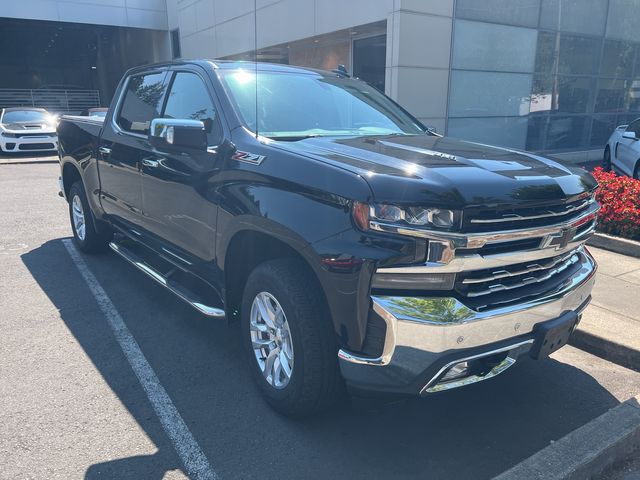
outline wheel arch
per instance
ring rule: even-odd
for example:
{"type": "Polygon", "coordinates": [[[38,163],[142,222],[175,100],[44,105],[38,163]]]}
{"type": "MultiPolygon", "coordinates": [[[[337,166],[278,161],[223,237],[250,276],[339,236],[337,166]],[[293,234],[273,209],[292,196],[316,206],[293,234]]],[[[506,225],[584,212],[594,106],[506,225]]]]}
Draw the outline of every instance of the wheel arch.
{"type": "Polygon", "coordinates": [[[82,176],[79,169],[71,162],[65,162],[62,167],[62,179],[65,197],[69,202],[69,192],[71,187],[75,182],[79,180],[84,184],[82,176]]]}
{"type": "Polygon", "coordinates": [[[313,259],[308,258],[308,251],[299,247],[283,239],[256,229],[247,228],[235,232],[228,242],[225,250],[223,267],[225,288],[225,307],[228,319],[233,320],[237,319],[246,282],[250,274],[258,265],[267,261],[282,258],[294,258],[300,261],[313,277],[325,303],[328,307],[327,298],[318,275],[313,266],[313,259]]]}
{"type": "Polygon", "coordinates": [[[76,163],[72,161],[67,161],[62,164],[61,170],[62,184],[64,191],[64,196],[68,203],[70,202],[69,193],[72,186],[76,181],[80,181],[84,190],[86,198],[92,213],[91,218],[95,229],[100,232],[106,232],[110,230],[106,223],[96,216],[96,207],[92,202],[93,198],[89,194],[85,180],[80,169],[76,163]]]}

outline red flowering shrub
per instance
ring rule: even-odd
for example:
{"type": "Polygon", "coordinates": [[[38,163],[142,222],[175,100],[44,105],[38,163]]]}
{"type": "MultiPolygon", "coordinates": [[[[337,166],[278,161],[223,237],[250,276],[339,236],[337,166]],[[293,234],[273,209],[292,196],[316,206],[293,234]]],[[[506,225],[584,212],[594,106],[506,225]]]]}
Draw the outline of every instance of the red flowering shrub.
{"type": "Polygon", "coordinates": [[[612,172],[607,172],[598,166],[592,173],[600,185],[596,197],[601,206],[598,223],[598,231],[640,241],[640,181],[624,176],[619,176],[612,172]]]}

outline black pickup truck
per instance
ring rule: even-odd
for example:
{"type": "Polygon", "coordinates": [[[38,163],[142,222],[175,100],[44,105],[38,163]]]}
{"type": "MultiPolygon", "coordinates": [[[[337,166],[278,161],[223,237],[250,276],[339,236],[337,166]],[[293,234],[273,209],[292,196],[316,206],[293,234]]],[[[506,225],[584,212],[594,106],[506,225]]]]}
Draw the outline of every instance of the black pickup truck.
{"type": "Polygon", "coordinates": [[[300,416],[326,408],[347,385],[350,391],[426,395],[491,378],[525,357],[543,358],[566,343],[590,297],[597,265],[583,244],[594,231],[599,207],[593,196],[597,185],[589,173],[534,154],[443,137],[429,130],[397,104],[362,81],[348,77],[343,71],[325,72],[291,66],[214,61],[182,61],[132,69],[123,77],[105,120],[65,116],[58,125],[61,194],[67,199],[75,244],[87,254],[109,248],[206,316],[239,321],[250,367],[265,398],[281,413],[300,416]]]}

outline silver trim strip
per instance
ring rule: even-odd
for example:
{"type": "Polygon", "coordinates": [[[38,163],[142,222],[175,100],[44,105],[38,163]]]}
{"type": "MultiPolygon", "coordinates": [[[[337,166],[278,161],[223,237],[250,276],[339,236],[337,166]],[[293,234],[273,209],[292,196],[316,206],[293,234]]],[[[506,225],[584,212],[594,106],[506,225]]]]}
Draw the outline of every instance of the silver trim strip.
{"type": "Polygon", "coordinates": [[[164,247],[162,247],[162,250],[166,253],[179,260],[183,262],[188,265],[192,265],[192,262],[189,261],[167,249],[164,247]]]}
{"type": "Polygon", "coordinates": [[[396,344],[396,333],[397,323],[395,317],[391,314],[378,303],[376,302],[374,297],[372,297],[373,301],[372,309],[382,317],[386,324],[386,329],[384,345],[382,354],[376,358],[370,358],[351,353],[346,350],[340,349],[338,353],[339,358],[355,364],[383,366],[389,364],[394,352],[396,344]]]}
{"type": "Polygon", "coordinates": [[[462,358],[452,361],[443,366],[421,390],[420,395],[442,391],[460,387],[489,379],[494,377],[505,371],[514,364],[516,363],[517,357],[508,355],[502,362],[490,370],[487,374],[482,376],[474,375],[441,383],[437,382],[449,369],[457,364],[468,361],[476,360],[507,351],[510,352],[518,349],[526,345],[533,344],[534,339],[529,339],[511,345],[480,354],[475,355],[462,358]]]}
{"type": "Polygon", "coordinates": [[[558,258],[554,258],[549,262],[541,264],[539,263],[527,265],[527,267],[523,269],[511,272],[503,270],[493,272],[494,275],[477,278],[468,278],[463,280],[462,284],[469,284],[482,283],[500,279],[523,275],[527,273],[531,273],[536,271],[549,269],[560,263],[565,261],[576,253],[572,252],[567,255],[558,258]]]}
{"type": "Polygon", "coordinates": [[[545,281],[550,279],[557,274],[560,273],[579,261],[578,255],[572,255],[570,258],[560,265],[550,270],[545,274],[539,277],[532,276],[524,278],[520,282],[510,285],[506,285],[501,283],[492,285],[483,290],[477,291],[473,291],[466,293],[466,297],[470,298],[474,298],[490,294],[501,291],[506,291],[524,287],[531,284],[545,281]]]}
{"type": "Polygon", "coordinates": [[[413,273],[417,274],[436,273],[454,273],[477,270],[483,270],[503,267],[516,264],[543,260],[574,251],[583,245],[585,239],[580,236],[580,240],[575,240],[567,244],[565,248],[556,249],[552,248],[516,251],[484,256],[477,254],[466,255],[453,258],[450,262],[445,264],[433,262],[428,262],[425,264],[402,267],[392,267],[378,268],[376,273],[413,273]]]}
{"type": "Polygon", "coordinates": [[[540,238],[551,235],[558,235],[570,228],[576,228],[588,222],[592,216],[595,221],[596,215],[601,207],[595,202],[587,211],[576,217],[553,225],[532,228],[508,230],[493,232],[471,233],[466,234],[462,233],[421,229],[408,226],[402,226],[374,221],[370,221],[370,227],[374,230],[424,238],[437,241],[448,242],[450,249],[465,248],[480,248],[488,244],[535,238],[540,238]]]}
{"type": "Polygon", "coordinates": [[[515,221],[523,221],[564,216],[579,210],[592,203],[596,203],[594,198],[583,201],[580,205],[567,207],[565,211],[561,212],[555,212],[548,210],[546,214],[533,215],[529,216],[524,216],[516,214],[505,214],[502,218],[482,219],[471,219],[469,223],[480,224],[488,224],[515,221]]]}
{"type": "Polygon", "coordinates": [[[181,299],[206,316],[216,318],[222,318],[226,315],[222,309],[206,305],[193,298],[191,293],[183,287],[167,278],[149,266],[141,259],[132,252],[112,242],[108,245],[113,251],[164,287],[181,299]]]}

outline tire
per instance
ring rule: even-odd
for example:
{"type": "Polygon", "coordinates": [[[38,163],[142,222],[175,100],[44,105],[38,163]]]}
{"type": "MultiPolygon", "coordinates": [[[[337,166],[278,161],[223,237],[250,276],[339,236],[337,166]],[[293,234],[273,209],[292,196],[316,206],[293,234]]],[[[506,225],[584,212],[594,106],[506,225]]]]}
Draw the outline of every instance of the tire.
{"type": "Polygon", "coordinates": [[[97,231],[95,227],[95,221],[86,197],[85,191],[82,182],[76,181],[71,187],[69,191],[69,214],[73,235],[74,242],[79,249],[86,253],[95,253],[107,250],[109,242],[111,241],[113,234],[109,231],[97,231]]]}
{"type": "Polygon", "coordinates": [[[342,391],[342,381],[339,373],[336,340],[327,308],[316,281],[303,262],[295,259],[286,258],[269,261],[257,266],[249,276],[243,294],[241,313],[243,341],[252,373],[265,399],[277,412],[290,417],[303,417],[325,410],[334,404],[342,391]],[[252,324],[260,324],[262,329],[269,328],[260,312],[259,300],[270,302],[271,314],[281,308],[283,315],[276,315],[281,330],[272,334],[265,331],[258,331],[252,324]],[[272,362],[275,368],[265,375],[268,358],[268,350],[272,347],[281,349],[272,362]],[[253,338],[261,344],[271,340],[270,346],[254,349],[253,338]],[[289,364],[290,375],[288,379],[285,364],[289,364]],[[273,376],[279,364],[281,370],[273,376]],[[282,344],[278,348],[278,336],[282,344]]]}
{"type": "Polygon", "coordinates": [[[610,147],[607,145],[605,149],[603,158],[602,167],[605,171],[610,171],[611,169],[611,156],[610,147]]]}

